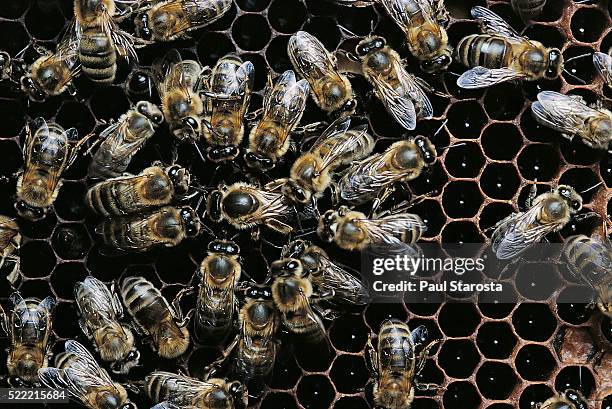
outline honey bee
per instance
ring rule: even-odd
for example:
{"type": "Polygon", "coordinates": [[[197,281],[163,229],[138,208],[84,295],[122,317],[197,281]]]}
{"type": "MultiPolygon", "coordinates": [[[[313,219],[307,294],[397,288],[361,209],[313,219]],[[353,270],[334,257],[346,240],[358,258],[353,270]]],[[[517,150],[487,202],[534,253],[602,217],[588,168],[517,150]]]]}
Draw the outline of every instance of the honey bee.
{"type": "Polygon", "coordinates": [[[48,359],[51,355],[48,343],[52,328],[52,312],[57,302],[50,296],[41,301],[36,298],[22,298],[19,293],[13,293],[9,298],[11,312],[8,316],[0,305],[0,313],[2,328],[9,337],[10,345],[8,352],[7,366],[10,385],[16,387],[24,387],[28,385],[35,385],[38,381],[38,370],[47,367],[48,359]]]}
{"type": "Polygon", "coordinates": [[[589,407],[586,400],[580,392],[573,390],[569,389],[564,392],[556,395],[550,398],[543,403],[536,404],[535,407],[537,409],[588,409],[589,407]]]}
{"type": "Polygon", "coordinates": [[[145,377],[145,392],[152,401],[161,402],[161,406],[157,406],[153,408],[161,409],[171,408],[190,409],[194,408],[203,409],[223,409],[246,408],[248,403],[248,391],[242,383],[218,378],[212,378],[202,381],[189,377],[164,371],[154,371],[145,377]]]}
{"type": "Polygon", "coordinates": [[[375,379],[373,392],[375,405],[382,408],[395,409],[410,408],[414,399],[415,389],[422,390],[438,389],[439,385],[419,383],[416,378],[425,365],[431,349],[439,343],[436,339],[423,347],[428,337],[428,333],[426,327],[422,325],[411,331],[407,324],[396,319],[389,319],[382,322],[378,337],[378,346],[375,350],[369,338],[368,343],[369,361],[375,379]],[[421,350],[416,352],[422,346],[421,350]]]}
{"type": "Polygon", "coordinates": [[[71,397],[82,403],[86,407],[92,409],[105,409],[109,408],[126,409],[136,409],[136,405],[130,401],[125,389],[121,384],[114,382],[106,371],[101,368],[89,351],[82,345],[74,340],[67,340],[65,344],[65,352],[60,354],[56,358],[55,366],[39,370],[38,375],[40,380],[45,386],[55,389],[65,389],[71,397]]]}
{"type": "Polygon", "coordinates": [[[204,107],[203,102],[199,94],[199,90],[203,69],[198,62],[191,60],[182,61],[181,57],[177,50],[171,50],[162,58],[157,60],[153,63],[152,70],[161,100],[164,117],[173,135],[181,141],[197,141],[201,133],[201,118],[204,107]]]}
{"type": "Polygon", "coordinates": [[[304,31],[297,31],[289,40],[287,50],[290,59],[297,73],[306,79],[309,83],[313,99],[319,108],[329,113],[339,111],[344,114],[353,112],[356,107],[356,101],[353,97],[352,87],[347,77],[338,71],[336,59],[317,38],[304,31]]]}
{"type": "Polygon", "coordinates": [[[584,235],[575,235],[565,239],[563,250],[563,255],[566,261],[570,271],[574,274],[582,281],[593,289],[596,295],[596,305],[607,317],[612,317],[612,246],[609,239],[596,235],[590,238],[584,235]]]}
{"type": "Polygon", "coordinates": [[[351,205],[360,205],[377,198],[380,203],[392,190],[395,184],[408,182],[420,176],[424,169],[434,164],[437,160],[435,147],[426,137],[418,136],[413,138],[396,142],[383,152],[371,156],[353,165],[343,172],[342,176],[338,183],[337,191],[342,199],[351,205]]]}
{"type": "Polygon", "coordinates": [[[513,9],[521,18],[524,22],[528,22],[539,15],[543,9],[546,4],[546,0],[511,0],[511,5],[513,9]]]}
{"type": "Polygon", "coordinates": [[[227,335],[233,324],[234,312],[236,305],[234,290],[241,277],[241,266],[239,260],[240,249],[236,243],[226,240],[213,240],[208,245],[208,255],[201,263],[199,272],[201,280],[195,315],[195,329],[198,339],[212,338],[217,339],[227,335]]]}
{"type": "Polygon", "coordinates": [[[136,11],[141,11],[134,21],[137,36],[147,41],[168,42],[188,38],[189,33],[211,24],[219,19],[229,11],[232,5],[232,0],[144,0],[145,6],[136,11]]]}
{"type": "Polygon", "coordinates": [[[600,75],[603,77],[604,81],[608,87],[612,87],[612,58],[610,55],[600,52],[595,52],[593,55],[593,61],[596,68],[600,75]]]}
{"type": "Polygon", "coordinates": [[[170,206],[166,206],[143,214],[136,214],[105,220],[96,227],[95,231],[105,244],[116,250],[128,252],[143,252],[159,246],[172,247],[177,246],[183,239],[196,237],[199,233],[201,226],[199,217],[193,209],[189,207],[178,208],[170,206]]]}
{"type": "Polygon", "coordinates": [[[66,130],[54,122],[47,122],[42,118],[38,118],[26,126],[26,136],[23,150],[24,168],[19,174],[17,182],[17,200],[15,208],[20,216],[33,221],[43,219],[56,198],[62,183],[61,178],[63,173],[75,160],[81,146],[91,135],[85,137],[79,141],[77,129],[72,128],[66,130]]]}
{"type": "Polygon", "coordinates": [[[204,95],[204,118],[202,132],[209,146],[207,150],[207,158],[213,162],[223,162],[233,160],[239,155],[239,147],[244,134],[244,118],[248,109],[254,81],[254,65],[249,61],[244,62],[237,56],[229,55],[220,59],[214,67],[206,85],[204,95]]]}
{"type": "Polygon", "coordinates": [[[354,51],[361,60],[361,69],[365,77],[374,87],[374,93],[381,101],[390,115],[405,129],[412,130],[416,128],[417,118],[430,119],[433,115],[433,108],[429,99],[420,86],[416,77],[406,71],[397,52],[387,46],[384,38],[377,36],[371,36],[361,40],[354,51]]]}
{"type": "Polygon", "coordinates": [[[586,145],[594,149],[612,151],[612,112],[605,109],[593,109],[586,105],[579,96],[568,96],[552,91],[544,91],[537,94],[538,101],[533,103],[531,107],[534,118],[543,125],[561,132],[563,136],[571,141],[575,135],[586,145]]]}
{"type": "Polygon", "coordinates": [[[12,283],[16,281],[19,268],[19,256],[15,254],[19,249],[21,241],[21,235],[15,219],[0,215],[0,268],[2,268],[5,262],[9,261],[14,263],[14,267],[7,277],[7,280],[12,283]]]}
{"type": "Polygon", "coordinates": [[[429,73],[442,72],[452,63],[452,49],[448,43],[448,37],[444,27],[448,21],[449,16],[442,0],[382,0],[380,2],[385,10],[394,21],[404,32],[410,52],[420,61],[420,66],[423,71],[429,73]]]}
{"type": "Polygon", "coordinates": [[[527,211],[514,213],[497,223],[491,239],[493,250],[496,254],[498,259],[507,259],[517,256],[529,248],[533,243],[537,243],[548,234],[561,230],[582,207],[582,198],[571,186],[560,185],[554,190],[535,197],[535,188],[531,193],[527,201],[527,211]]]}
{"type": "Polygon", "coordinates": [[[58,44],[55,53],[52,52],[39,45],[34,44],[34,48],[40,55],[27,69],[26,73],[19,80],[21,89],[32,102],[42,102],[50,97],[57,96],[67,91],[71,95],[77,94],[72,80],[81,74],[81,66],[78,56],[78,40],[71,31],[67,31],[58,44]]]}
{"type": "Polygon", "coordinates": [[[140,357],[139,351],[134,347],[134,337],[130,329],[118,321],[123,316],[123,309],[117,294],[111,291],[100,281],[92,276],[87,276],[83,282],[77,282],[74,289],[74,295],[80,318],[79,323],[81,329],[89,339],[93,341],[96,349],[99,353],[102,360],[111,363],[113,372],[123,374],[128,373],[131,368],[137,365],[140,357]]]}
{"type": "Polygon", "coordinates": [[[292,165],[289,178],[285,178],[274,181],[266,185],[266,189],[273,191],[280,187],[282,193],[293,202],[297,203],[306,204],[312,199],[316,199],[322,196],[324,192],[332,183],[332,173],[337,167],[365,157],[373,150],[375,141],[368,133],[366,124],[350,130],[350,117],[340,117],[326,129],[309,150],[301,155],[292,165]]]}
{"type": "Polygon", "coordinates": [[[225,220],[238,230],[250,229],[258,225],[262,224],[282,234],[289,234],[293,229],[289,224],[288,215],[291,209],[283,194],[260,189],[245,183],[239,182],[228,186],[223,186],[209,194],[207,202],[207,213],[212,221],[218,222],[225,220]]]}
{"type": "Polygon", "coordinates": [[[9,79],[11,77],[12,69],[12,60],[11,55],[4,51],[0,51],[0,81],[9,79]]]}
{"type": "Polygon", "coordinates": [[[130,110],[119,118],[118,122],[112,124],[101,133],[98,140],[102,141],[99,148],[93,156],[88,172],[89,178],[112,178],[120,176],[127,168],[133,157],[155,133],[158,126],[162,124],[164,118],[160,109],[155,105],[146,101],[140,101],[130,110]]]}
{"type": "Polygon", "coordinates": [[[371,244],[385,244],[398,245],[402,243],[411,244],[416,242],[426,230],[426,226],[419,215],[401,212],[399,208],[383,212],[370,218],[360,212],[352,210],[345,206],[341,206],[338,210],[328,210],[321,216],[317,230],[319,237],[327,242],[335,242],[340,248],[353,251],[362,249],[371,244]]]}
{"type": "Polygon", "coordinates": [[[93,212],[104,217],[125,215],[139,213],[170,204],[175,198],[187,193],[190,183],[190,175],[188,171],[180,166],[174,165],[164,168],[159,164],[155,164],[145,169],[137,175],[126,175],[104,181],[89,188],[86,195],[86,204],[93,212]]]}
{"type": "Polygon", "coordinates": [[[308,82],[304,79],[297,81],[293,71],[289,70],[283,73],[273,87],[269,85],[263,101],[263,113],[259,122],[253,126],[249,136],[249,144],[244,157],[248,166],[261,171],[273,168],[278,160],[287,152],[290,146],[290,135],[300,121],[304,111],[310,88],[308,82]]]}
{"type": "Polygon", "coordinates": [[[187,326],[188,319],[183,319],[180,308],[173,308],[152,283],[142,277],[127,277],[120,283],[120,293],[123,303],[136,323],[138,330],[151,337],[154,348],[161,357],[168,359],[176,358],[184,353],[189,346],[190,342],[187,326]]]}
{"type": "Polygon", "coordinates": [[[456,59],[464,65],[471,68],[460,76],[456,82],[459,87],[470,89],[484,88],[489,86],[508,81],[522,79],[532,81],[543,79],[555,79],[561,74],[564,64],[564,60],[559,48],[546,48],[541,43],[522,36],[500,17],[484,7],[477,6],[472,9],[471,15],[478,20],[485,34],[479,35],[470,35],[462,39],[456,47],[456,59]]]}

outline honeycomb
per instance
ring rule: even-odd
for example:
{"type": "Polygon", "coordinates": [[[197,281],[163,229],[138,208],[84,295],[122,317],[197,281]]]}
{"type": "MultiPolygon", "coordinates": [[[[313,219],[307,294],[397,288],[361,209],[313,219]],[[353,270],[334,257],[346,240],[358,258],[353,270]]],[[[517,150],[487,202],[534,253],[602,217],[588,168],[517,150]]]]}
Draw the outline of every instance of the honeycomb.
{"type": "MultiPolygon", "coordinates": [[[[408,321],[411,328],[424,324],[432,337],[445,339],[434,358],[429,360],[419,380],[441,384],[439,393],[417,393],[413,408],[473,409],[528,408],[567,388],[578,389],[590,400],[590,408],[612,408],[612,324],[587,306],[556,302],[563,294],[555,293],[537,303],[504,304],[487,301],[454,304],[373,304],[325,324],[334,350],[329,356],[316,356],[291,347],[279,357],[268,389],[252,405],[262,408],[369,408],[365,387],[370,376],[363,356],[368,333],[377,333],[380,323],[389,316],[408,321]]],[[[487,90],[469,91],[456,88],[455,81],[462,68],[453,65],[443,77],[423,77],[447,96],[431,96],[436,117],[419,123],[415,133],[429,136],[438,147],[464,143],[442,152],[435,168],[410,184],[416,193],[431,195],[412,209],[427,222],[426,240],[440,242],[482,242],[488,228],[523,204],[530,186],[537,180],[540,192],[557,183],[568,183],[581,192],[603,181],[603,185],[584,194],[585,208],[606,216],[612,209],[612,156],[599,154],[536,124],[530,114],[530,103],[543,88],[582,96],[592,103],[602,95],[608,104],[612,93],[597,75],[588,57],[567,63],[568,76],[540,83],[505,84],[487,90]]],[[[19,220],[23,236],[21,275],[18,288],[23,295],[41,297],[52,293],[59,301],[55,314],[53,352],[62,351],[64,339],[82,339],[72,299],[73,284],[90,274],[108,283],[122,274],[142,274],[160,287],[169,299],[186,285],[204,256],[208,237],[144,255],[109,257],[92,240],[93,220],[83,206],[87,157],[82,157],[68,172],[54,209],[45,220],[35,223],[19,220]]],[[[185,58],[196,58],[204,65],[212,65],[221,56],[232,51],[253,62],[256,69],[255,91],[250,109],[260,107],[268,69],[278,74],[291,67],[285,51],[289,36],[301,28],[315,35],[330,49],[349,49],[373,28],[407,59],[409,70],[419,72],[402,41],[402,32],[376,7],[345,9],[322,0],[237,0],[228,14],[209,28],[192,33],[192,39],[172,43],[185,58]]],[[[0,174],[11,177],[22,165],[18,136],[27,120],[42,116],[66,127],[76,127],[82,136],[102,126],[104,121],[121,116],[135,99],[125,88],[127,70],[122,67],[116,85],[100,88],[83,79],[77,80],[78,97],[58,97],[41,104],[30,104],[6,83],[0,86],[0,153],[0,174]]],[[[548,0],[541,16],[524,30],[525,35],[561,49],[566,58],[600,50],[607,52],[612,45],[608,3],[580,3],[567,0],[548,0]]],[[[3,48],[13,56],[34,40],[52,49],[72,15],[72,0],[4,0],[0,8],[0,33],[3,48]]],[[[197,345],[177,361],[161,361],[147,347],[141,347],[143,366],[133,371],[128,380],[138,380],[153,369],[180,370],[197,377],[220,354],[220,346],[197,345]]],[[[471,6],[487,5],[521,31],[524,26],[512,12],[509,2],[446,0],[452,18],[448,29],[451,45],[467,34],[478,32],[477,24],[468,18],[471,6]]],[[[236,239],[241,246],[245,271],[257,281],[266,277],[266,263],[279,257],[273,240],[282,244],[282,238],[274,237],[251,248],[248,233],[236,239]]],[[[407,133],[389,118],[377,99],[361,99],[379,151],[407,133]]],[[[240,170],[216,172],[210,165],[202,163],[189,145],[179,147],[179,162],[189,167],[201,183],[216,186],[223,172],[227,183],[242,178],[240,170]]],[[[162,155],[172,139],[164,129],[134,159],[129,170],[137,171],[162,155]]],[[[518,272],[515,291],[518,295],[549,285],[541,270],[518,272]]],[[[0,182],[0,214],[13,215],[14,183],[0,182]]],[[[600,226],[598,220],[588,219],[568,225],[559,236],[592,232],[600,226]]],[[[170,46],[155,45],[139,51],[142,66],[147,66],[170,46]]],[[[302,124],[323,119],[310,100],[302,124]]],[[[325,246],[340,262],[359,268],[347,253],[325,246]]],[[[5,305],[12,288],[0,279],[0,301],[5,305]]],[[[366,95],[368,87],[362,78],[352,79],[358,95],[366,95]]],[[[271,176],[287,175],[294,153],[271,176]]],[[[6,361],[7,338],[0,338],[0,361],[6,361]]],[[[140,408],[151,403],[136,395],[132,396],[140,408]]],[[[550,266],[551,274],[565,279],[550,266]]],[[[195,300],[186,298],[186,308],[195,300]]]]}

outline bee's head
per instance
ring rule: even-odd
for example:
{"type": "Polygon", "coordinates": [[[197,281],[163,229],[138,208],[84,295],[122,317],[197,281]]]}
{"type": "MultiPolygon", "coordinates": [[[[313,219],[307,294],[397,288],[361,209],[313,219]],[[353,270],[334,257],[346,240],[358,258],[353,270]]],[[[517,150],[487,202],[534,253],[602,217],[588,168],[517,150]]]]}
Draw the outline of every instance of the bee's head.
{"type": "Polygon", "coordinates": [[[48,208],[38,207],[32,206],[21,200],[16,202],[14,206],[16,210],[20,217],[22,217],[31,221],[37,221],[43,219],[46,215],[48,211],[48,208]]]}
{"type": "Polygon", "coordinates": [[[441,72],[447,69],[452,62],[451,52],[449,48],[448,52],[429,60],[425,60],[420,63],[420,66],[423,71],[430,74],[435,73],[441,72]]]}
{"type": "Polygon", "coordinates": [[[172,165],[166,169],[166,173],[172,182],[174,190],[177,195],[184,195],[188,191],[190,184],[191,177],[188,170],[178,165],[172,165]]]}
{"type": "Polygon", "coordinates": [[[28,97],[31,101],[36,102],[42,102],[46,99],[46,95],[35,82],[32,77],[28,76],[23,76],[20,80],[21,89],[28,97]]]}
{"type": "Polygon", "coordinates": [[[196,212],[192,208],[188,207],[185,207],[180,210],[181,217],[185,224],[187,237],[193,237],[197,236],[200,232],[201,226],[201,222],[196,212]]]}
{"type": "Polygon", "coordinates": [[[429,166],[433,165],[436,162],[437,158],[435,147],[430,140],[423,136],[418,135],[415,139],[415,143],[419,149],[426,165],[429,166]]]}
{"type": "Polygon", "coordinates": [[[571,213],[576,213],[582,209],[582,199],[580,195],[575,191],[573,187],[566,185],[559,185],[556,189],[556,191],[566,202],[570,208],[571,213]]]}
{"type": "Polygon", "coordinates": [[[386,41],[383,37],[377,36],[372,36],[374,37],[369,37],[363,40],[356,46],[355,51],[358,56],[363,57],[372,52],[381,49],[386,46],[386,41]]]}
{"type": "Polygon", "coordinates": [[[548,60],[548,66],[545,72],[545,77],[548,79],[554,79],[558,77],[563,70],[564,66],[564,59],[562,54],[560,50],[556,48],[549,49],[548,60]]]}

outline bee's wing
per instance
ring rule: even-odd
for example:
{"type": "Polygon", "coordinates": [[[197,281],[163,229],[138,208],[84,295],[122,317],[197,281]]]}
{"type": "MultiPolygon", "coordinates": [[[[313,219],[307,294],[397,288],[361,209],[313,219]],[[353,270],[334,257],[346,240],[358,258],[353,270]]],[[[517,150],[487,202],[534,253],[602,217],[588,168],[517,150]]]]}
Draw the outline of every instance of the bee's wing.
{"type": "Polygon", "coordinates": [[[612,86],[612,57],[607,54],[599,52],[593,53],[593,61],[595,66],[597,70],[604,79],[608,86],[612,86]]]}
{"type": "Polygon", "coordinates": [[[253,87],[255,72],[254,64],[250,61],[245,61],[236,71],[236,80],[238,84],[238,94],[241,95],[247,93],[248,95],[252,91],[253,87]]]}
{"type": "Polygon", "coordinates": [[[63,79],[62,86],[68,83],[80,73],[80,65],[78,55],[79,44],[81,36],[81,28],[75,18],[70,24],[57,46],[55,53],[47,58],[53,58],[64,63],[71,68],[70,74],[67,78],[63,79]]]}
{"type": "Polygon", "coordinates": [[[176,23],[169,25],[167,34],[174,36],[184,36],[187,32],[201,28],[212,23],[220,18],[231,8],[232,1],[188,0],[170,0],[172,1],[161,2],[158,9],[160,13],[176,16],[184,16],[181,18],[177,19],[176,23]]]}
{"type": "Polygon", "coordinates": [[[262,202],[262,205],[245,219],[246,223],[261,223],[261,221],[266,219],[285,218],[287,217],[288,207],[284,200],[284,196],[282,194],[265,190],[258,190],[256,194],[258,195],[262,202]]]}
{"type": "Polygon", "coordinates": [[[341,266],[328,258],[321,255],[322,267],[322,278],[313,279],[316,283],[318,287],[328,290],[333,290],[335,294],[331,302],[338,301],[341,303],[363,305],[367,304],[370,298],[368,293],[359,279],[353,275],[341,266]]]}
{"type": "MultiPolygon", "coordinates": [[[[113,301],[113,297],[110,291],[105,284],[92,276],[87,276],[83,282],[77,284],[77,286],[81,286],[87,289],[90,296],[87,303],[84,303],[83,307],[87,308],[86,314],[97,317],[104,322],[110,323],[116,320],[118,316],[122,316],[122,310],[117,311],[115,303],[113,301]]],[[[75,290],[75,296],[77,293],[76,288],[75,290]]]]}
{"type": "Polygon", "coordinates": [[[349,128],[351,123],[351,116],[341,116],[331,123],[316,140],[312,146],[309,150],[309,152],[315,152],[330,138],[336,135],[342,134],[346,132],[349,128]]]}
{"type": "Polygon", "coordinates": [[[301,117],[305,107],[309,93],[309,83],[305,80],[296,81],[295,75],[293,71],[289,70],[283,73],[270,93],[268,94],[264,105],[266,114],[283,125],[286,130],[292,129],[301,117]]]}
{"type": "Polygon", "coordinates": [[[418,327],[411,331],[411,338],[415,348],[422,344],[423,344],[427,341],[428,337],[428,332],[427,328],[423,325],[418,326],[418,327]]]}
{"type": "Polygon", "coordinates": [[[369,234],[376,242],[388,244],[399,245],[404,244],[398,237],[403,233],[412,229],[417,228],[423,231],[426,229],[426,226],[418,216],[408,213],[398,213],[379,218],[371,219],[359,219],[359,222],[365,226],[369,234]]]}
{"type": "Polygon", "coordinates": [[[292,63],[297,71],[310,80],[318,79],[324,76],[339,76],[336,70],[335,63],[330,53],[318,39],[312,35],[304,31],[299,31],[291,37],[288,42],[287,51],[292,63]]]}
{"type": "Polygon", "coordinates": [[[350,202],[356,201],[360,201],[360,197],[374,195],[378,193],[382,188],[402,179],[405,177],[405,172],[395,171],[380,171],[379,169],[385,165],[385,156],[380,154],[376,154],[365,159],[349,168],[344,172],[340,181],[340,193],[342,198],[350,202]]]}
{"type": "MultiPolygon", "coordinates": [[[[401,29],[411,27],[415,24],[412,21],[413,15],[410,11],[414,10],[414,0],[384,0],[380,2],[391,18],[401,29]]],[[[417,0],[416,2],[421,8],[424,13],[423,14],[424,19],[430,22],[434,21],[432,17],[433,15],[433,10],[429,1],[427,0],[417,0]]]]}
{"type": "MultiPolygon", "coordinates": [[[[175,386],[174,391],[168,398],[168,402],[171,403],[181,405],[181,409],[183,407],[182,403],[185,402],[194,401],[200,396],[213,388],[218,388],[218,386],[212,383],[185,376],[168,373],[164,373],[172,382],[175,386]]],[[[155,372],[159,374],[161,372],[155,372]]]]}
{"type": "Polygon", "coordinates": [[[583,262],[589,260],[583,265],[587,266],[585,270],[572,268],[570,263],[569,270],[581,280],[592,287],[596,287],[603,282],[605,284],[604,278],[612,272],[612,245],[609,240],[598,235],[593,235],[589,241],[583,242],[575,242],[572,249],[564,249],[564,252],[569,250],[577,256],[581,258],[583,262]]]}
{"type": "Polygon", "coordinates": [[[163,57],[155,60],[152,65],[151,70],[160,94],[164,94],[174,89],[181,89],[185,95],[189,95],[189,90],[195,86],[201,72],[201,68],[197,62],[191,60],[183,61],[181,56],[175,48],[166,53],[163,57]]]}
{"type": "Polygon", "coordinates": [[[130,63],[138,63],[138,58],[134,46],[134,38],[128,33],[124,31],[117,25],[108,11],[101,3],[99,12],[102,30],[109,38],[111,38],[115,49],[120,55],[127,58],[130,63]]]}
{"type": "Polygon", "coordinates": [[[419,104],[421,111],[419,112],[419,116],[425,119],[430,119],[433,115],[433,107],[429,99],[421,87],[416,81],[414,76],[408,73],[399,60],[394,60],[393,64],[398,75],[398,78],[401,84],[405,94],[409,95],[412,100],[419,104]]]}
{"type": "Polygon", "coordinates": [[[144,146],[147,141],[147,138],[137,138],[131,142],[127,142],[125,137],[128,130],[128,121],[122,121],[111,125],[100,134],[99,139],[103,140],[108,149],[112,154],[115,162],[122,163],[126,162],[137,152],[144,146]]]}
{"type": "Polygon", "coordinates": [[[373,142],[372,137],[367,133],[368,125],[361,125],[361,126],[354,128],[352,132],[347,136],[343,138],[330,149],[322,156],[322,160],[320,165],[319,172],[327,168],[328,166],[335,165],[353,151],[356,155],[355,159],[359,159],[369,152],[363,149],[367,146],[373,146],[373,142]]]}
{"type": "Polygon", "coordinates": [[[70,354],[74,354],[77,359],[71,362],[70,367],[75,371],[89,374],[98,379],[104,384],[112,384],[112,380],[106,371],[100,367],[96,360],[84,346],[75,340],[69,340],[65,342],[65,351],[70,354]]]}
{"type": "Polygon", "coordinates": [[[416,122],[417,116],[414,104],[410,97],[407,95],[402,95],[399,93],[385,82],[374,76],[371,79],[378,95],[387,110],[402,127],[408,130],[414,130],[416,127],[416,122]]]}
{"type": "Polygon", "coordinates": [[[467,89],[476,89],[488,87],[497,84],[521,78],[526,75],[523,74],[508,68],[491,69],[480,66],[477,66],[463,73],[457,80],[457,85],[462,88],[467,89]]]}
{"type": "Polygon", "coordinates": [[[553,91],[544,91],[537,94],[538,101],[533,103],[531,108],[534,115],[541,121],[551,128],[564,133],[573,134],[582,129],[586,120],[590,117],[598,115],[600,113],[593,109],[573,98],[553,91]]]}
{"type": "Polygon", "coordinates": [[[529,41],[529,40],[522,36],[501,17],[487,8],[480,6],[476,6],[471,9],[471,16],[478,20],[483,31],[488,34],[495,36],[501,36],[517,40],[522,42],[529,41]]]}
{"type": "Polygon", "coordinates": [[[32,123],[27,125],[29,130],[26,134],[26,138],[24,142],[23,153],[24,157],[24,161],[26,165],[31,161],[33,152],[32,151],[33,146],[37,138],[42,140],[46,140],[49,136],[49,130],[48,125],[45,119],[41,117],[37,117],[32,123]]]}

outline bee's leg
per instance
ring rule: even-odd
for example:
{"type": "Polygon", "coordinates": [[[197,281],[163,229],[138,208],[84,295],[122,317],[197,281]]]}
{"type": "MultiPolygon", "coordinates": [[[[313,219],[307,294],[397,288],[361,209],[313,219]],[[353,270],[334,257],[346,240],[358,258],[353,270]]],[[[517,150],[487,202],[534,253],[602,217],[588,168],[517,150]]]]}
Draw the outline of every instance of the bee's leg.
{"type": "Polygon", "coordinates": [[[436,20],[437,20],[440,25],[445,26],[447,25],[450,19],[450,15],[444,4],[444,0],[437,0],[433,5],[436,20]]]}
{"type": "Polygon", "coordinates": [[[196,274],[193,274],[192,278],[188,284],[188,286],[179,291],[173,300],[171,304],[177,317],[179,321],[183,321],[187,320],[187,316],[183,317],[182,310],[180,303],[185,295],[189,295],[195,292],[195,288],[192,283],[196,274]]]}
{"type": "Polygon", "coordinates": [[[376,212],[381,204],[394,192],[395,188],[393,187],[385,187],[373,201],[372,208],[371,208],[369,216],[371,217],[377,214],[376,212]]]}
{"type": "Polygon", "coordinates": [[[441,389],[442,387],[439,385],[432,383],[421,383],[415,382],[415,386],[417,390],[422,391],[436,391],[441,389]]]}
{"type": "Polygon", "coordinates": [[[419,354],[417,358],[417,365],[416,372],[417,374],[421,372],[425,365],[428,357],[430,357],[430,351],[436,346],[442,342],[442,340],[435,340],[431,342],[419,353],[419,354]]]}
{"type": "Polygon", "coordinates": [[[573,217],[574,221],[581,221],[592,217],[596,217],[600,218],[601,217],[598,213],[591,211],[589,212],[576,215],[573,217]]]}
{"type": "Polygon", "coordinates": [[[53,52],[48,49],[42,45],[41,45],[37,39],[32,39],[31,41],[31,45],[32,47],[39,55],[44,56],[49,56],[53,55],[53,52]]]}
{"type": "Polygon", "coordinates": [[[293,132],[293,134],[304,134],[318,131],[329,125],[327,122],[323,121],[318,121],[320,122],[316,122],[301,126],[295,128],[293,132]]]}
{"type": "Polygon", "coordinates": [[[439,91],[432,86],[426,81],[419,77],[415,76],[413,76],[414,79],[417,84],[426,91],[435,95],[436,95],[447,98],[451,98],[453,96],[449,94],[444,92],[439,91]]]}
{"type": "Polygon", "coordinates": [[[10,255],[11,256],[7,256],[3,257],[1,264],[0,262],[0,267],[4,264],[5,260],[8,260],[15,263],[14,267],[13,268],[9,274],[7,275],[7,279],[11,285],[12,286],[14,287],[19,277],[20,269],[20,261],[19,257],[14,256],[10,255]]]}
{"type": "Polygon", "coordinates": [[[138,381],[130,381],[124,384],[123,384],[126,388],[127,389],[137,395],[141,394],[144,389],[146,383],[142,380],[138,381]]]}
{"type": "Polygon", "coordinates": [[[366,357],[365,361],[371,373],[377,378],[379,374],[378,371],[378,356],[377,352],[373,346],[372,341],[372,336],[369,332],[366,347],[366,357]]]}
{"type": "Polygon", "coordinates": [[[533,201],[537,195],[537,180],[535,180],[531,187],[527,198],[525,204],[526,208],[529,209],[532,207],[533,201]]]}

